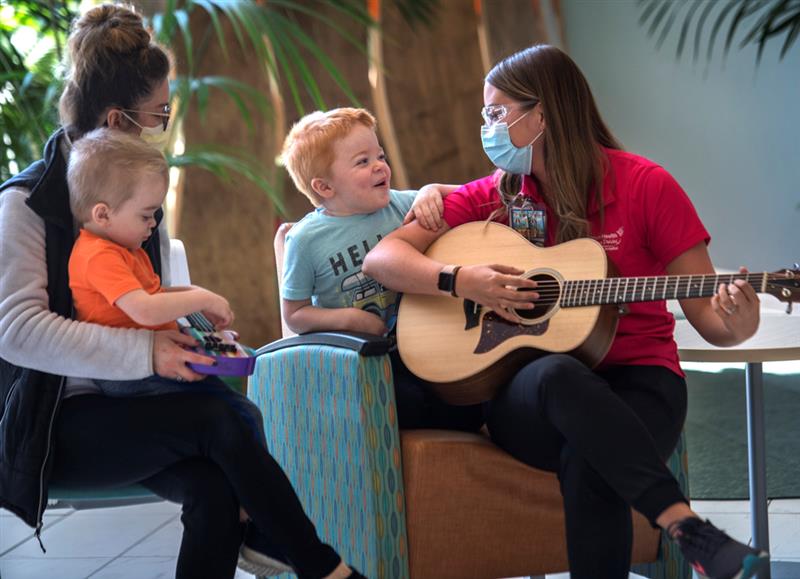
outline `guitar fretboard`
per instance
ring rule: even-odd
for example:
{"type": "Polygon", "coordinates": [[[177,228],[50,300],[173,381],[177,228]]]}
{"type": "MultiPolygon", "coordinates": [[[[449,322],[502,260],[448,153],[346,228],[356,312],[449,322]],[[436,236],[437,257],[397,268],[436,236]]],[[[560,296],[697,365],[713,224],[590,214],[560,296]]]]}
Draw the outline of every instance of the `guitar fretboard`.
{"type": "Polygon", "coordinates": [[[540,282],[538,290],[542,301],[559,300],[561,307],[574,307],[654,301],[669,299],[682,299],[714,296],[720,283],[729,284],[738,279],[746,280],[759,292],[764,292],[769,278],[771,274],[763,272],[746,274],[718,274],[667,276],[612,278],[567,281],[560,284],[556,282],[540,282]],[[553,284],[560,285],[560,297],[548,296],[555,288],[548,287],[553,284]]]}
{"type": "Polygon", "coordinates": [[[192,313],[185,316],[187,320],[193,328],[203,331],[208,332],[213,332],[214,328],[213,324],[200,312],[195,312],[197,313],[192,313]]]}

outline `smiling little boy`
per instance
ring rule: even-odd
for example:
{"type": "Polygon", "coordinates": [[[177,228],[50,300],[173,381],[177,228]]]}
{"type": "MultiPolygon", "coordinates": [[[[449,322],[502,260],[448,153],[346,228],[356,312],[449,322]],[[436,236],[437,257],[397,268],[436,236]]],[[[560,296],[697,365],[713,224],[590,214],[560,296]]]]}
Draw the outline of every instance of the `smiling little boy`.
{"type": "MultiPolygon", "coordinates": [[[[317,331],[358,331],[382,336],[392,329],[397,303],[397,294],[363,274],[361,267],[366,254],[386,235],[414,217],[424,226],[433,229],[441,224],[442,201],[439,188],[447,192],[453,189],[435,185],[423,187],[419,194],[413,191],[397,191],[390,188],[391,171],[377,137],[375,118],[365,109],[340,108],[325,112],[313,112],[294,124],[284,143],[283,160],[296,186],[316,208],[290,229],[287,235],[281,291],[283,316],[289,328],[298,333],[317,331]]],[[[399,425],[403,428],[441,428],[477,430],[483,421],[480,407],[451,407],[438,400],[423,384],[406,369],[397,355],[392,353],[392,364],[399,425]]]]}
{"type": "Polygon", "coordinates": [[[406,217],[415,214],[432,225],[439,222],[441,198],[435,190],[417,197],[416,191],[398,191],[390,189],[391,171],[375,131],[377,122],[367,110],[352,108],[340,108],[325,112],[314,112],[304,117],[294,125],[284,143],[283,160],[296,186],[317,208],[293,226],[287,235],[281,291],[283,316],[288,326],[297,333],[327,330],[359,331],[383,336],[390,329],[395,313],[396,294],[360,273],[365,254],[382,238],[401,225],[406,217]]]}

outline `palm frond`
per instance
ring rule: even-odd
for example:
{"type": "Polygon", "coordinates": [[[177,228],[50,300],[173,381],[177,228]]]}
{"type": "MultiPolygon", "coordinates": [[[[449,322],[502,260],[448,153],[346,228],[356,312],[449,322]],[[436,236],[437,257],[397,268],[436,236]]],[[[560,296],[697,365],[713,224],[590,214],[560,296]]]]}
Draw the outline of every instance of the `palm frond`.
{"type": "Polygon", "coordinates": [[[282,199],[282,192],[273,185],[269,173],[264,167],[263,161],[253,156],[248,151],[210,145],[202,145],[188,148],[182,155],[168,155],[169,166],[180,167],[191,166],[203,168],[226,182],[231,182],[234,173],[243,176],[268,195],[278,211],[283,215],[288,214],[282,199]]]}
{"type": "MultiPolygon", "coordinates": [[[[317,70],[322,70],[352,103],[358,104],[355,94],[328,54],[298,22],[311,19],[331,29],[366,58],[367,50],[350,25],[366,28],[376,26],[362,0],[235,0],[164,0],[160,10],[152,14],[149,22],[158,41],[171,49],[180,48],[185,59],[186,73],[172,81],[173,94],[179,104],[177,110],[181,119],[192,106],[203,119],[207,112],[210,95],[216,91],[230,99],[250,131],[254,132],[259,117],[269,120],[273,112],[270,101],[253,86],[225,76],[199,76],[194,73],[212,44],[228,59],[234,46],[263,65],[263,70],[282,85],[300,111],[304,112],[302,95],[307,93],[316,107],[325,108],[325,100],[316,78],[317,70]],[[207,13],[209,27],[200,33],[190,26],[194,11],[207,13]]],[[[0,25],[0,137],[4,142],[0,163],[0,179],[4,180],[39,157],[41,145],[58,125],[56,102],[61,89],[59,65],[71,23],[78,11],[80,0],[15,0],[11,18],[5,10],[0,25]],[[39,45],[35,62],[16,46],[14,34],[22,26],[36,30],[39,45]]],[[[261,162],[244,151],[203,145],[191,146],[186,153],[168,159],[173,166],[198,165],[226,179],[240,173],[267,193],[282,212],[280,193],[273,188],[261,162]]],[[[401,14],[412,24],[430,25],[435,19],[441,0],[393,0],[401,14]]]]}
{"type": "Polygon", "coordinates": [[[65,2],[29,0],[21,0],[12,4],[13,10],[3,11],[0,21],[0,138],[4,143],[0,160],[0,181],[5,180],[40,157],[42,145],[58,124],[57,106],[53,106],[62,85],[56,68],[61,58],[60,54],[77,2],[65,2]],[[28,36],[18,35],[24,28],[34,32],[35,39],[31,45],[23,42],[28,36]]]}
{"type": "Polygon", "coordinates": [[[241,116],[251,131],[256,127],[249,108],[254,107],[262,116],[269,118],[271,114],[271,103],[264,94],[250,85],[229,77],[219,76],[212,76],[192,77],[183,75],[175,78],[171,83],[171,94],[183,105],[178,108],[178,117],[183,119],[194,102],[197,108],[201,120],[205,117],[210,89],[219,90],[233,100],[241,116]]]}
{"type": "Polygon", "coordinates": [[[655,47],[660,48],[672,31],[677,22],[681,21],[676,50],[676,58],[681,59],[693,27],[694,29],[693,57],[696,61],[702,50],[703,38],[706,38],[706,59],[710,62],[721,30],[726,30],[723,44],[723,54],[727,56],[735,44],[740,49],[753,45],[757,47],[756,62],[760,62],[768,44],[783,37],[779,59],[783,59],[787,53],[795,44],[800,34],[800,0],[728,0],[724,2],[716,0],[639,0],[640,11],[639,24],[647,27],[647,34],[652,37],[658,35],[655,47]],[[710,32],[706,29],[711,18],[710,32]],[[738,35],[743,37],[737,41],[738,35]]]}

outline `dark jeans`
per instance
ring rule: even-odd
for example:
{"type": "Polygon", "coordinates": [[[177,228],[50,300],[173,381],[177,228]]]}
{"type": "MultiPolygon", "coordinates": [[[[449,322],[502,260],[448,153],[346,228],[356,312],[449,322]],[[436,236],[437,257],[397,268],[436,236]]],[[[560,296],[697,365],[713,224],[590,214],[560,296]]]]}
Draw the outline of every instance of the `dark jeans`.
{"type": "Polygon", "coordinates": [[[212,394],[224,400],[235,409],[251,428],[260,442],[266,449],[266,441],[262,414],[256,405],[241,393],[233,390],[218,377],[211,375],[200,381],[192,382],[182,382],[154,375],[143,380],[137,381],[127,381],[95,380],[94,382],[102,391],[104,395],[114,397],[134,397],[181,393],[203,392],[212,394]]]}
{"type": "Polygon", "coordinates": [[[162,497],[182,504],[183,535],[176,572],[178,579],[228,579],[234,575],[243,528],[239,520],[239,507],[243,506],[259,529],[274,540],[302,578],[318,578],[329,574],[341,561],[331,547],[321,542],[282,469],[256,438],[240,413],[221,396],[210,392],[182,393],[126,398],[116,398],[99,395],[79,395],[64,400],[54,426],[54,455],[51,482],[67,487],[91,487],[110,488],[140,483],[162,497]]]}
{"type": "Polygon", "coordinates": [[[681,433],[686,414],[687,396],[685,381],[666,368],[655,366],[624,366],[596,373],[568,355],[548,355],[524,367],[487,407],[487,424],[494,442],[520,460],[533,467],[558,473],[564,504],[569,564],[572,578],[628,578],[632,540],[631,505],[653,522],[667,507],[686,500],[664,462],[673,451],[681,433]]]}
{"type": "Polygon", "coordinates": [[[399,429],[413,429],[426,428],[456,430],[475,432],[480,429],[484,422],[483,405],[463,406],[449,405],[442,401],[419,379],[410,372],[402,362],[398,354],[395,350],[390,356],[391,360],[399,429]]]}

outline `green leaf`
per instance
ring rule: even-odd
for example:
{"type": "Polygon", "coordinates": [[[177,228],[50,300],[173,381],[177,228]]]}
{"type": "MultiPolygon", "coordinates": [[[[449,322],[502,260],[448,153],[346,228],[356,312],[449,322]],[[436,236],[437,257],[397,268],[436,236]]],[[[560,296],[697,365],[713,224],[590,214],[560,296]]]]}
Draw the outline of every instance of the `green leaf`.
{"type": "MultiPolygon", "coordinates": [[[[325,53],[297,24],[286,19],[284,19],[285,26],[301,44],[307,48],[314,56],[350,100],[357,106],[361,106],[357,98],[331,59],[325,53]]],[[[317,83],[312,78],[315,88],[317,83]]]]}
{"type": "Polygon", "coordinates": [[[794,43],[797,39],[800,34],[800,16],[793,19],[791,28],[785,40],[781,50],[779,58],[782,60],[785,56],[789,49],[794,43]]]}
{"type": "Polygon", "coordinates": [[[685,43],[688,36],[689,29],[694,13],[700,5],[700,2],[696,2],[691,5],[682,25],[677,50],[677,55],[679,59],[682,55],[685,43]]]}
{"type": "Polygon", "coordinates": [[[232,173],[240,175],[254,184],[268,196],[280,214],[287,215],[287,210],[282,198],[282,191],[273,186],[270,176],[265,170],[263,161],[244,151],[231,148],[205,145],[187,148],[184,154],[177,156],[168,156],[169,165],[174,167],[197,166],[209,171],[224,181],[230,182],[232,173]]]}
{"type": "Polygon", "coordinates": [[[723,54],[728,55],[741,28],[748,28],[743,38],[737,44],[739,49],[753,44],[757,46],[756,64],[758,64],[769,41],[785,33],[780,59],[795,44],[799,35],[796,23],[800,18],[800,0],[729,0],[724,4],[716,0],[688,0],[681,2],[673,0],[639,0],[640,14],[638,22],[640,26],[647,26],[648,37],[660,32],[655,45],[661,47],[674,26],[680,11],[688,5],[688,10],[683,17],[676,48],[676,57],[680,59],[684,51],[692,26],[695,26],[694,37],[694,60],[698,57],[709,19],[716,8],[721,7],[713,17],[706,50],[706,59],[710,62],[720,33],[724,28],[723,54]],[[698,10],[704,2],[703,11],[698,10]]]}
{"type": "Polygon", "coordinates": [[[217,44],[222,51],[224,59],[229,61],[229,56],[227,48],[227,44],[222,26],[214,4],[209,0],[193,0],[193,4],[197,5],[204,9],[208,14],[210,18],[217,37],[217,44]]]}
{"type": "Polygon", "coordinates": [[[187,61],[187,67],[190,72],[194,70],[193,55],[193,43],[192,36],[189,24],[189,16],[187,12],[183,10],[176,10],[174,13],[174,17],[181,31],[184,42],[184,48],[187,61]]]}

